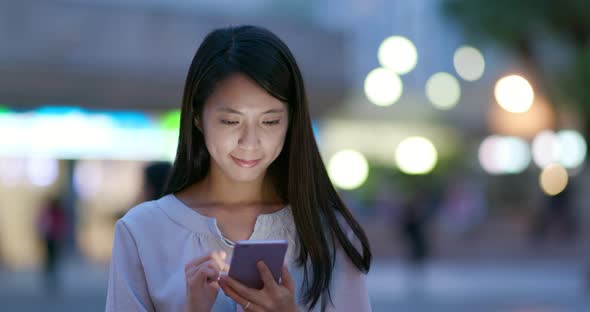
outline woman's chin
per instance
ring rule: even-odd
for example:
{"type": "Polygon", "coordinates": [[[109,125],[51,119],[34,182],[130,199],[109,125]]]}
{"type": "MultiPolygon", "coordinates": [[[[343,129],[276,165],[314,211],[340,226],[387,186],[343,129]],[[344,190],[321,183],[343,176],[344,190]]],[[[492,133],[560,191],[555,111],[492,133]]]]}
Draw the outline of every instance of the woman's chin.
{"type": "Polygon", "coordinates": [[[237,182],[250,183],[254,182],[258,180],[263,176],[264,172],[260,172],[257,170],[250,170],[250,172],[247,171],[249,170],[244,170],[241,172],[236,172],[231,175],[232,179],[237,182]]]}

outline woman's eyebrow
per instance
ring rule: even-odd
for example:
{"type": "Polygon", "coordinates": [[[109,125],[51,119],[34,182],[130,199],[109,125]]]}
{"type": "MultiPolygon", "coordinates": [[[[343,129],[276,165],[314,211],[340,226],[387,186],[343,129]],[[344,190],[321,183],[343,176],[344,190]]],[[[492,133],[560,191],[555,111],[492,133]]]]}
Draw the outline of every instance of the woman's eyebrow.
{"type": "MultiPolygon", "coordinates": [[[[221,107],[217,109],[217,111],[231,113],[242,115],[244,114],[244,113],[229,107],[221,107]]],[[[285,111],[285,109],[281,109],[283,108],[279,109],[271,109],[264,112],[263,114],[277,113],[281,113],[285,111]]]]}
{"type": "Polygon", "coordinates": [[[217,111],[222,112],[224,112],[238,114],[242,115],[243,113],[237,110],[227,107],[221,107],[217,109],[217,111]]]}
{"type": "Polygon", "coordinates": [[[283,108],[279,109],[271,109],[263,113],[263,114],[276,113],[280,113],[285,112],[285,109],[281,109],[283,108]]]}

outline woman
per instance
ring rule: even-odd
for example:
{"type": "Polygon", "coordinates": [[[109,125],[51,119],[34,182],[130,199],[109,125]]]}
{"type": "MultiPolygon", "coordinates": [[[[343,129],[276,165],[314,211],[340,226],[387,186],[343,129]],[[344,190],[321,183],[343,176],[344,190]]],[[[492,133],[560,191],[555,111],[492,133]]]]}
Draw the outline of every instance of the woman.
{"type": "Polygon", "coordinates": [[[207,36],[197,51],[189,70],[184,92],[178,149],[165,196],[157,200],[144,203],[132,209],[116,223],[106,311],[321,311],[370,311],[365,279],[371,263],[371,253],[365,233],[346,207],[331,184],[314,139],[301,73],[290,51],[279,38],[267,30],[253,26],[240,26],[215,30],[207,36]],[[268,276],[268,267],[259,262],[261,277],[266,281],[263,290],[250,289],[221,273],[227,272],[234,241],[247,239],[287,239],[289,244],[280,284],[268,276]]]}

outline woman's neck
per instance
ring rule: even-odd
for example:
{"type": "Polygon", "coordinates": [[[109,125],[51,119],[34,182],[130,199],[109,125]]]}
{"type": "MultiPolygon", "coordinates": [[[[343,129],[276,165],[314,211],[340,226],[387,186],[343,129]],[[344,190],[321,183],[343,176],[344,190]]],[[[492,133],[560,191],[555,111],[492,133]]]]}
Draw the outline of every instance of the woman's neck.
{"type": "Polygon", "coordinates": [[[269,179],[263,178],[256,181],[248,182],[240,182],[216,178],[210,174],[200,181],[190,186],[177,194],[186,203],[193,207],[215,207],[231,210],[238,208],[252,208],[256,210],[260,210],[259,213],[268,213],[268,209],[273,210],[277,207],[285,204],[281,198],[274,191],[269,179]]]}
{"type": "Polygon", "coordinates": [[[249,182],[249,183],[229,181],[221,181],[206,177],[202,182],[197,185],[198,193],[200,198],[209,202],[219,203],[221,205],[246,205],[265,201],[267,197],[264,192],[263,183],[257,181],[249,182]]]}

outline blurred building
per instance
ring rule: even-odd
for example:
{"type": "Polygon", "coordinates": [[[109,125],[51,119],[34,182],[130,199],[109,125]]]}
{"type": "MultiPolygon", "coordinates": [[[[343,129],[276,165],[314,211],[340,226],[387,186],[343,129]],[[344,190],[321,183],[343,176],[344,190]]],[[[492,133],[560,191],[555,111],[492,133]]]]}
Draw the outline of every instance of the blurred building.
{"type": "MultiPolygon", "coordinates": [[[[417,174],[441,192],[453,188],[448,177],[476,181],[502,203],[490,202],[490,207],[529,205],[543,196],[537,183],[540,170],[533,162],[532,140],[541,130],[553,128],[555,117],[550,104],[538,97],[530,110],[517,116],[499,108],[494,97],[494,86],[501,77],[519,72],[519,65],[506,52],[465,40],[460,30],[440,14],[441,0],[406,1],[348,0],[287,0],[283,1],[251,0],[238,1],[224,0],[127,0],[123,1],[63,0],[55,1],[27,0],[0,2],[0,261],[12,267],[29,267],[39,263],[40,253],[33,222],[41,203],[51,194],[63,195],[74,223],[70,232],[71,243],[90,259],[106,261],[110,255],[113,216],[137,203],[143,166],[152,161],[171,161],[175,152],[180,104],[187,70],[198,45],[210,30],[227,25],[251,23],[267,27],[284,39],[294,54],[302,70],[310,100],[316,134],[334,180],[352,204],[356,199],[358,213],[371,217],[379,212],[365,212],[377,192],[403,197],[407,193],[392,176],[401,180],[417,174]],[[399,71],[380,86],[367,88],[370,72],[387,66],[378,54],[383,41],[390,36],[401,36],[411,42],[417,53],[407,71],[399,71]],[[485,60],[481,74],[468,80],[460,66],[474,67],[473,62],[463,66],[456,52],[468,44],[485,60]],[[483,144],[488,135],[502,136],[483,144]],[[518,198],[505,206],[512,195],[518,198]]],[[[392,53],[393,63],[413,56],[392,53]]],[[[578,125],[574,114],[567,126],[574,130],[578,125]]],[[[482,215],[481,211],[466,211],[466,215],[482,215]]],[[[581,162],[567,170],[580,171],[581,162]]]]}

